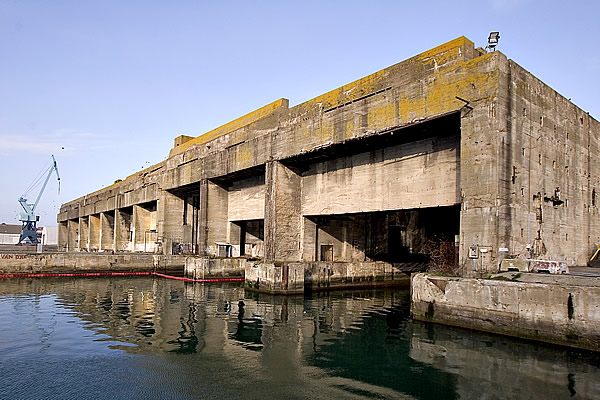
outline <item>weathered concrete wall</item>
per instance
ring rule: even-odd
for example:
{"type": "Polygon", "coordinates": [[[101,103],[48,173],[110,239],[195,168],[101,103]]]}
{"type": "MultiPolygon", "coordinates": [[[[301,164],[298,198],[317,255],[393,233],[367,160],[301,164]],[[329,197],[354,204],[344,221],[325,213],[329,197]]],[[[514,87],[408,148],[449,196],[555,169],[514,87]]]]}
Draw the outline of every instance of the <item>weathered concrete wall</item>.
{"type": "Polygon", "coordinates": [[[259,176],[238,181],[228,189],[228,217],[229,221],[238,221],[264,219],[265,201],[265,191],[264,176],[259,176]]]}
{"type": "Polygon", "coordinates": [[[227,243],[229,238],[228,207],[228,193],[226,189],[216,184],[209,181],[207,184],[207,191],[206,208],[207,212],[206,229],[206,254],[211,255],[218,255],[218,243],[227,243]]]}
{"type": "Polygon", "coordinates": [[[299,294],[304,292],[304,273],[305,267],[303,263],[257,263],[247,262],[245,268],[245,286],[247,289],[274,294],[299,294]]]}
{"type": "Polygon", "coordinates": [[[115,219],[114,212],[110,211],[108,212],[104,212],[100,214],[100,250],[103,251],[115,251],[115,234],[114,236],[115,228],[115,219]]]}
{"type": "Polygon", "coordinates": [[[266,293],[281,294],[294,294],[314,290],[328,290],[363,287],[409,286],[410,278],[391,264],[383,262],[360,262],[346,263],[324,262],[314,262],[308,263],[302,262],[267,263],[247,262],[245,270],[245,276],[246,288],[266,293]]]}
{"type": "Polygon", "coordinates": [[[600,184],[600,165],[596,161],[600,153],[600,124],[585,112],[510,59],[501,68],[501,89],[498,101],[506,103],[502,109],[507,115],[505,131],[501,135],[504,146],[497,163],[503,186],[500,194],[499,245],[508,248],[512,254],[533,258],[542,258],[565,261],[571,265],[585,265],[600,240],[600,225],[592,223],[598,215],[598,204],[594,196],[600,184]],[[530,253],[526,248],[529,244],[532,249],[530,253]]]}
{"type": "Polygon", "coordinates": [[[98,251],[100,248],[101,228],[100,223],[101,223],[99,214],[89,215],[89,244],[88,251],[98,251]]]}
{"type": "Polygon", "coordinates": [[[58,223],[58,230],[61,232],[57,235],[62,239],[58,242],[58,249],[61,251],[67,251],[68,241],[68,221],[65,221],[58,223]]]}
{"type": "Polygon", "coordinates": [[[265,221],[265,256],[267,260],[299,260],[301,256],[301,203],[301,176],[291,169],[279,162],[275,161],[267,163],[266,182],[265,221]]]}
{"type": "Polygon", "coordinates": [[[591,279],[562,276],[544,276],[525,274],[528,278],[512,280],[506,276],[503,280],[441,277],[424,274],[413,274],[411,281],[411,312],[414,319],[538,340],[597,351],[600,349],[600,305],[597,300],[600,295],[600,282],[591,279]]]}
{"type": "Polygon", "coordinates": [[[403,145],[398,145],[360,154],[312,164],[302,179],[302,214],[307,215],[336,214],[418,208],[459,204],[460,198],[458,179],[460,157],[459,153],[460,137],[421,140],[403,145]]]}
{"type": "Polygon", "coordinates": [[[505,247],[510,255],[524,258],[540,258],[565,261],[571,265],[585,265],[600,238],[600,227],[592,223],[597,212],[594,189],[600,180],[600,167],[592,161],[600,155],[600,124],[586,113],[511,60],[501,57],[495,60],[499,75],[497,96],[487,100],[484,107],[475,107],[462,117],[461,184],[463,207],[461,214],[461,251],[466,274],[495,272],[499,261],[498,250],[505,247]],[[466,260],[469,246],[487,250],[474,260],[466,260]]]}
{"type": "Polygon", "coordinates": [[[78,227],[79,225],[79,231],[78,229],[79,235],[78,240],[79,250],[88,251],[89,247],[89,215],[84,217],[80,217],[78,227]]]}
{"type": "Polygon", "coordinates": [[[404,286],[408,286],[410,281],[409,277],[391,264],[384,262],[317,262],[308,264],[305,270],[304,280],[305,290],[324,290],[363,287],[404,286]]]}
{"type": "Polygon", "coordinates": [[[130,249],[132,245],[131,240],[133,237],[133,228],[132,224],[133,218],[133,208],[127,209],[117,209],[115,215],[115,251],[122,251],[130,249]]]}
{"type": "Polygon", "coordinates": [[[0,272],[8,274],[29,273],[73,273],[119,271],[138,271],[183,272],[185,261],[185,256],[170,256],[143,254],[115,254],[89,253],[54,253],[32,254],[7,254],[0,254],[0,272]]]}
{"type": "Polygon", "coordinates": [[[246,258],[216,258],[189,256],[185,258],[185,266],[184,270],[185,276],[194,279],[200,279],[220,277],[243,277],[246,265],[246,258]]]}

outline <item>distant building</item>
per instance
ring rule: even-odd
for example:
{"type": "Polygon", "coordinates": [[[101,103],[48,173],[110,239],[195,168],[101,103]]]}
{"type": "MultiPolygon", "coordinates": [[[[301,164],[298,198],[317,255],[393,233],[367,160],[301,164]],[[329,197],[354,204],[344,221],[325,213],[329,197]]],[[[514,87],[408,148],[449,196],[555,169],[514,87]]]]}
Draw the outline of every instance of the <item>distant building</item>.
{"type": "MultiPolygon", "coordinates": [[[[21,224],[12,224],[0,223],[0,245],[16,245],[19,241],[22,228],[21,224]]],[[[37,230],[38,239],[42,245],[57,245],[58,241],[58,229],[55,225],[54,227],[38,227],[37,230]]]]}
{"type": "Polygon", "coordinates": [[[21,229],[22,229],[21,225],[15,225],[11,224],[1,223],[0,226],[0,244],[13,244],[13,245],[17,243],[20,237],[21,229]]]}

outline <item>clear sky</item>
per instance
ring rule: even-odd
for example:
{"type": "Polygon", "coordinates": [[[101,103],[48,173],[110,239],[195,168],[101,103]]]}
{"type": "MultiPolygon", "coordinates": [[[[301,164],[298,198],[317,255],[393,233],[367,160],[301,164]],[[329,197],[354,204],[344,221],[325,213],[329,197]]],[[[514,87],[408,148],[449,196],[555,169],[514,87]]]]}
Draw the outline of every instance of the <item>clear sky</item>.
{"type": "Polygon", "coordinates": [[[20,209],[17,199],[49,162],[51,153],[57,157],[62,180],[60,196],[53,176],[39,206],[40,225],[54,225],[60,204],[108,185],[166,157],[176,135],[196,136],[281,97],[288,98],[292,106],[464,34],[482,48],[490,31],[499,30],[502,36],[497,48],[598,119],[600,115],[600,1],[483,0],[477,1],[352,1],[248,1],[54,0],[50,1],[0,0],[0,222],[18,223],[17,214],[20,209]]]}

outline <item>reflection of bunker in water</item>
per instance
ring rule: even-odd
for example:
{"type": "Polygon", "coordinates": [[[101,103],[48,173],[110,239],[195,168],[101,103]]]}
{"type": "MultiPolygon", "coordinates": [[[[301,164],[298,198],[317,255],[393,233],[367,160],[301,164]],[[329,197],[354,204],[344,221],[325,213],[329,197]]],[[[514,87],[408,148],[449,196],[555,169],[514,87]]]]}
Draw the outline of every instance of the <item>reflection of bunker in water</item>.
{"type": "MultiPolygon", "coordinates": [[[[574,392],[580,398],[597,398],[600,390],[596,377],[599,372],[597,359],[584,353],[528,343],[513,339],[411,322],[409,318],[409,291],[357,291],[333,293],[319,293],[312,296],[280,297],[246,293],[235,284],[192,284],[147,278],[98,279],[79,279],[11,281],[0,287],[0,295],[7,296],[11,293],[53,294],[94,332],[96,339],[109,342],[111,347],[135,354],[159,355],[169,353],[185,354],[181,357],[167,356],[164,368],[177,370],[173,375],[177,380],[187,377],[196,383],[201,369],[220,368],[227,380],[234,376],[245,382],[285,382],[285,389],[300,387],[323,398],[333,398],[359,394],[382,398],[409,396],[421,398],[479,398],[483,392],[493,397],[509,393],[518,398],[535,393],[547,393],[548,397],[563,398],[574,392]],[[243,313],[240,319],[240,300],[244,302],[243,313]]],[[[146,360],[158,357],[141,357],[146,360]]]]}
{"type": "Polygon", "coordinates": [[[427,324],[413,323],[410,347],[410,357],[416,361],[456,375],[456,390],[461,399],[480,399],[483,393],[496,393],[500,390],[509,397],[511,393],[532,396],[556,399],[573,397],[585,399],[600,399],[600,384],[597,380],[598,372],[598,356],[590,353],[542,344],[535,344],[515,339],[451,328],[432,329],[427,324]]]}

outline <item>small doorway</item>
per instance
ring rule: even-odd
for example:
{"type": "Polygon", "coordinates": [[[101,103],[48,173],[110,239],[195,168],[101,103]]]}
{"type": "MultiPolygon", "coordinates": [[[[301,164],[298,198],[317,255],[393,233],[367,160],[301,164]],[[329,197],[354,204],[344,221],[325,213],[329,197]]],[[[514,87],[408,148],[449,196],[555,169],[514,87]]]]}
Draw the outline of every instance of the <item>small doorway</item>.
{"type": "Polygon", "coordinates": [[[321,245],[320,248],[320,261],[327,261],[332,262],[333,260],[333,245],[327,244],[329,245],[321,245]]]}

